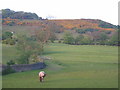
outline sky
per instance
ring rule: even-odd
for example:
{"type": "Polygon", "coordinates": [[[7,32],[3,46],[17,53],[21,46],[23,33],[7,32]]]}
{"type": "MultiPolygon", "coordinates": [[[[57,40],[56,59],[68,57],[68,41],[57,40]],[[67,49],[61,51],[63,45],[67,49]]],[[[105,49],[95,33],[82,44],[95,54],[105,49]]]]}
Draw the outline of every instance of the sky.
{"type": "Polygon", "coordinates": [[[1,5],[0,6],[0,10],[8,8],[15,11],[22,11],[35,13],[39,16],[44,18],[55,19],[87,19],[100,19],[107,22],[111,23],[115,25],[118,25],[118,4],[119,0],[0,0],[1,5]]]}

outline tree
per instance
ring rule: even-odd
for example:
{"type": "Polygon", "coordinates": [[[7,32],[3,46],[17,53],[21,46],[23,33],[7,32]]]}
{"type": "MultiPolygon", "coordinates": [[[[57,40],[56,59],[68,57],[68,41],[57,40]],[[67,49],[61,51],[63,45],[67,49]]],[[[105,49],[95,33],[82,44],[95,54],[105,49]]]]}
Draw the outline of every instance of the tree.
{"type": "Polygon", "coordinates": [[[29,62],[30,52],[23,52],[19,57],[17,60],[18,64],[29,64],[29,62]]]}
{"type": "Polygon", "coordinates": [[[82,41],[84,37],[82,34],[78,36],[75,38],[75,45],[83,44],[82,43],[82,41]]]}
{"type": "Polygon", "coordinates": [[[119,45],[120,39],[119,41],[118,33],[119,35],[119,30],[115,32],[114,32],[109,42],[110,45],[119,45]]]}
{"type": "MultiPolygon", "coordinates": [[[[44,48],[44,44],[46,44],[48,39],[49,39],[50,35],[50,31],[48,29],[36,27],[35,29],[34,27],[34,31],[31,36],[27,37],[29,36],[24,35],[18,36],[18,41],[16,47],[17,45],[17,50],[18,48],[21,52],[21,54],[19,58],[18,59],[18,63],[23,64],[29,64],[30,62],[29,58],[33,55],[37,57],[42,54],[44,48]]],[[[36,59],[35,61],[37,61],[36,59]]]]}
{"type": "Polygon", "coordinates": [[[53,33],[52,32],[49,39],[53,44],[56,38],[55,34],[53,33]]]}
{"type": "Polygon", "coordinates": [[[100,33],[99,37],[100,36],[99,40],[100,44],[105,45],[106,45],[108,37],[106,33],[104,32],[100,33]]]}
{"type": "Polygon", "coordinates": [[[18,36],[18,41],[16,47],[20,52],[21,50],[21,53],[17,60],[19,64],[29,64],[29,62],[28,58],[29,58],[31,54],[31,49],[32,51],[30,44],[30,42],[29,42],[27,37],[24,35],[20,36],[18,36]]]}
{"type": "Polygon", "coordinates": [[[8,18],[8,17],[12,19],[43,19],[40,17],[38,17],[38,15],[34,13],[26,12],[20,11],[16,12],[12,10],[8,9],[2,9],[2,18],[8,18]]]}
{"type": "Polygon", "coordinates": [[[100,32],[99,31],[95,31],[91,33],[91,34],[93,38],[93,42],[95,45],[99,43],[99,41],[98,41],[100,37],[100,32]]]}
{"type": "Polygon", "coordinates": [[[90,45],[92,42],[92,41],[88,36],[84,36],[84,38],[82,40],[82,44],[86,45],[90,45]]]}
{"type": "Polygon", "coordinates": [[[104,41],[109,38],[108,37],[104,32],[103,32],[101,33],[100,34],[100,40],[104,41]]]}
{"type": "Polygon", "coordinates": [[[9,39],[7,38],[12,38],[13,33],[12,35],[12,33],[7,31],[8,32],[3,32],[2,36],[2,40],[9,39]]]}
{"type": "Polygon", "coordinates": [[[2,9],[2,18],[6,18],[12,16],[14,13],[15,12],[9,9],[2,9]]]}
{"type": "Polygon", "coordinates": [[[64,35],[64,43],[67,44],[74,44],[74,39],[71,33],[70,32],[66,32],[64,35]]]}

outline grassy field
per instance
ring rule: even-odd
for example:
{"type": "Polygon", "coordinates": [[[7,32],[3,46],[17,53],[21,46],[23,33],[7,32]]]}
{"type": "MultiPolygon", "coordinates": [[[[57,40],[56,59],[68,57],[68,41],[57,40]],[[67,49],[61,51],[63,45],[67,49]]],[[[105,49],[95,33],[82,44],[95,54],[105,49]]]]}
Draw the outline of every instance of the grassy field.
{"type": "MultiPolygon", "coordinates": [[[[43,69],[47,74],[47,75],[45,78],[45,82],[41,83],[39,82],[38,77],[38,72],[41,70],[36,70],[24,72],[16,73],[11,74],[3,76],[3,88],[117,88],[118,86],[118,48],[113,46],[102,46],[82,45],[70,45],[54,43],[52,44],[50,44],[45,48],[44,55],[52,58],[51,60],[47,60],[44,62],[48,65],[47,68],[43,69]]],[[[8,46],[3,45],[3,51],[4,49],[3,56],[3,64],[10,57],[17,55],[15,54],[16,50],[15,51],[14,47],[8,46]]]]}
{"type": "Polygon", "coordinates": [[[9,45],[7,45],[3,44],[2,47],[2,63],[5,64],[9,61],[11,60],[15,60],[18,56],[19,55],[19,51],[16,50],[15,46],[9,45]]]}

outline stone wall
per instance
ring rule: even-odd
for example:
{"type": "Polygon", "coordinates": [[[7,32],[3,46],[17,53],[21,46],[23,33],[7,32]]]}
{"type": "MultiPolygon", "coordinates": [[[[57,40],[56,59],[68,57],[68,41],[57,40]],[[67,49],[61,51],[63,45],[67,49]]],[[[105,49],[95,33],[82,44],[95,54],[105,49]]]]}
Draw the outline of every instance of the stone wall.
{"type": "MultiPolygon", "coordinates": [[[[46,65],[42,62],[38,62],[40,63],[30,64],[23,64],[15,65],[11,65],[10,67],[17,72],[27,71],[32,70],[42,69],[46,67],[46,65]]],[[[2,70],[4,70],[8,67],[6,65],[2,65],[2,70]]]]}

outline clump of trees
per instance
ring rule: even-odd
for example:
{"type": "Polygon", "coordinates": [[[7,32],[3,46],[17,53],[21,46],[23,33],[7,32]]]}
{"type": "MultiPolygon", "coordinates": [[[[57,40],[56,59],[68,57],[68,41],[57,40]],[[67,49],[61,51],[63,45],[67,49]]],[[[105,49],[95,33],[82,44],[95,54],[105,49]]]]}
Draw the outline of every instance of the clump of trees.
{"type": "Polygon", "coordinates": [[[74,36],[69,32],[68,32],[64,34],[64,39],[63,43],[67,44],[78,45],[85,45],[92,44],[92,40],[87,36],[81,34],[76,37],[72,37],[74,36]]]}
{"type": "Polygon", "coordinates": [[[114,31],[116,32],[112,32],[106,31],[108,32],[104,31],[99,31],[89,32],[91,31],[84,33],[86,34],[80,34],[76,37],[73,37],[73,34],[69,32],[65,33],[64,36],[64,41],[63,42],[67,44],[78,45],[113,45],[118,46],[120,42],[119,37],[118,39],[119,30],[114,31]]]}
{"type": "Polygon", "coordinates": [[[18,36],[18,40],[16,46],[19,51],[21,51],[21,53],[18,59],[17,59],[19,64],[28,64],[32,63],[39,62],[41,61],[39,57],[40,56],[41,56],[44,50],[45,43],[46,45],[50,39],[51,42],[54,42],[55,38],[54,31],[53,33],[54,29],[51,25],[49,25],[49,22],[45,22],[48,23],[48,25],[45,26],[47,27],[37,27],[37,25],[34,29],[34,32],[29,36],[24,35],[18,36]]]}
{"type": "Polygon", "coordinates": [[[120,32],[120,28],[118,31],[114,32],[109,41],[108,44],[113,45],[115,45],[120,46],[120,37],[119,39],[120,32]]]}
{"type": "Polygon", "coordinates": [[[34,13],[26,12],[21,11],[17,12],[14,11],[9,9],[2,9],[2,18],[8,18],[8,17],[12,19],[38,19],[36,20],[41,19],[42,19],[42,17],[38,17],[38,15],[34,13]]]}
{"type": "Polygon", "coordinates": [[[70,32],[66,32],[64,35],[64,43],[69,44],[74,44],[74,38],[70,32]]]}

